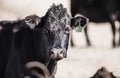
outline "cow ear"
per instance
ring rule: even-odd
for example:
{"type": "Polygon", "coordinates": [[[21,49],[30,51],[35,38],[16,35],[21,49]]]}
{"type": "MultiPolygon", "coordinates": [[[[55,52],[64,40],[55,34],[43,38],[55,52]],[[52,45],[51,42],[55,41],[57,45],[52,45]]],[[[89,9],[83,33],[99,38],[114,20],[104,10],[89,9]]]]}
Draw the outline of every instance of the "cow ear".
{"type": "Polygon", "coordinates": [[[32,15],[25,17],[25,22],[30,29],[34,29],[41,21],[41,18],[36,15],[32,15]]]}
{"type": "Polygon", "coordinates": [[[77,16],[71,19],[71,24],[72,28],[74,28],[78,26],[80,26],[84,28],[85,27],[86,27],[89,21],[89,19],[87,17],[79,15],[80,16],[77,16]]]}

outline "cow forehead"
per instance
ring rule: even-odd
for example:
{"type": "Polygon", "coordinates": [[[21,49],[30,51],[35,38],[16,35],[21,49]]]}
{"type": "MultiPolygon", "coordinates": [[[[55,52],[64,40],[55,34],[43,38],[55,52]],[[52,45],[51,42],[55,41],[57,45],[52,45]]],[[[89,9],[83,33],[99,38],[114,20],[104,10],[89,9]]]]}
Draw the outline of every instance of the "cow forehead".
{"type": "Polygon", "coordinates": [[[58,5],[58,6],[53,5],[48,11],[46,15],[46,21],[45,25],[48,30],[58,30],[66,28],[67,26],[70,27],[70,17],[67,12],[66,8],[65,7],[64,9],[62,5],[58,5]]]}
{"type": "Polygon", "coordinates": [[[47,26],[46,24],[47,29],[52,30],[61,30],[67,28],[65,27],[70,27],[70,18],[66,16],[65,16],[60,19],[53,19],[53,17],[50,17],[47,21],[47,26]]]}

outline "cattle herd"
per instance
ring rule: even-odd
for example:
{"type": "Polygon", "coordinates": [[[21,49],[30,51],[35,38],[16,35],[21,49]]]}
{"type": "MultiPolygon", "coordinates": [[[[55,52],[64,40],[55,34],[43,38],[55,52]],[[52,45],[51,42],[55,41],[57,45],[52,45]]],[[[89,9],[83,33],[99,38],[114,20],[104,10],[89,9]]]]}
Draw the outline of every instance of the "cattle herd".
{"type": "MultiPolygon", "coordinates": [[[[63,7],[63,5],[62,4],[58,5],[53,4],[48,10],[44,16],[40,17],[36,15],[30,15],[25,17],[25,18],[13,21],[3,20],[5,21],[0,21],[0,78],[55,78],[55,74],[57,69],[57,62],[62,59],[67,57],[67,53],[70,31],[80,25],[81,27],[85,27],[87,25],[88,21],[87,16],[90,20],[90,22],[94,22],[98,23],[103,22],[109,22],[111,25],[112,30],[113,34],[113,41],[112,43],[113,47],[116,47],[115,35],[116,33],[115,20],[120,21],[120,13],[119,15],[120,9],[119,5],[120,1],[118,0],[71,0],[71,13],[73,17],[72,17],[67,13],[67,9],[63,7]],[[75,17],[76,14],[83,14],[78,16],[75,17]],[[84,15],[86,16],[81,16],[84,15]]],[[[92,77],[90,78],[118,78],[113,75],[113,74],[109,72],[103,67],[92,77]]],[[[87,27],[85,29],[85,33],[88,46],[89,45],[91,45],[87,32],[87,27]]],[[[72,40],[71,41],[72,46],[74,46],[74,44],[72,40]]],[[[119,39],[118,45],[120,45],[120,36],[119,39]]],[[[120,32],[120,27],[119,29],[119,34],[120,32]]]]}
{"type": "Polygon", "coordinates": [[[76,27],[76,26],[80,25],[83,27],[85,26],[87,22],[87,18],[83,16],[78,16],[74,18],[70,17],[70,16],[67,12],[66,8],[64,8],[62,4],[58,5],[52,4],[54,5],[50,7],[46,13],[45,16],[40,17],[36,15],[32,15],[28,16],[23,19],[13,21],[9,21],[5,20],[6,21],[0,21],[0,78],[35,78],[39,77],[40,78],[44,78],[44,76],[47,78],[55,78],[55,75],[57,67],[57,62],[62,59],[67,57],[67,53],[69,38],[70,31],[76,27]],[[43,64],[45,65],[41,65],[41,63],[43,64]],[[48,72],[49,70],[49,74],[48,72]]]}

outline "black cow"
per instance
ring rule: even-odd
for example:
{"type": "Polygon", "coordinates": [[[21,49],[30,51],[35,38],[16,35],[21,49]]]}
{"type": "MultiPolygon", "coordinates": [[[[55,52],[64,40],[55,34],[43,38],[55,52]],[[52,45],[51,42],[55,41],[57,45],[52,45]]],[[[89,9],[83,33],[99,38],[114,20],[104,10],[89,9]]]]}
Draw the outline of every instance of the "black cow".
{"type": "MultiPolygon", "coordinates": [[[[50,73],[51,77],[52,78],[54,78],[55,73],[56,69],[57,61],[67,57],[67,51],[68,47],[69,37],[70,30],[74,28],[80,24],[83,26],[87,23],[87,19],[79,16],[75,18],[71,18],[68,14],[66,8],[63,8],[62,4],[58,5],[59,6],[54,5],[49,9],[48,10],[45,16],[41,17],[41,18],[35,15],[28,16],[24,19],[19,20],[15,21],[1,21],[0,24],[0,78],[23,78],[27,73],[25,68],[25,64],[32,61],[37,61],[42,63],[46,65],[50,73]]],[[[32,77],[35,78],[33,76],[29,76],[32,78],[32,77]]]]}
{"type": "MultiPolygon", "coordinates": [[[[83,15],[84,15],[90,19],[90,22],[101,23],[105,22],[109,22],[111,25],[111,27],[113,35],[113,39],[112,43],[114,48],[116,45],[115,38],[116,32],[115,21],[117,21],[115,20],[120,21],[120,5],[119,7],[120,3],[120,0],[71,0],[71,13],[73,17],[77,14],[79,14],[79,13],[83,15]]],[[[91,44],[88,37],[87,30],[87,26],[85,29],[85,34],[87,42],[87,46],[88,45],[90,46],[91,44]]],[[[119,40],[118,44],[120,47],[120,26],[119,29],[119,40]]],[[[71,39],[71,43],[73,47],[74,45],[74,44],[71,39]]]]}
{"type": "Polygon", "coordinates": [[[100,67],[102,68],[98,70],[94,75],[95,76],[89,77],[92,78],[119,78],[117,77],[113,74],[113,73],[108,71],[105,67],[100,67]]]}

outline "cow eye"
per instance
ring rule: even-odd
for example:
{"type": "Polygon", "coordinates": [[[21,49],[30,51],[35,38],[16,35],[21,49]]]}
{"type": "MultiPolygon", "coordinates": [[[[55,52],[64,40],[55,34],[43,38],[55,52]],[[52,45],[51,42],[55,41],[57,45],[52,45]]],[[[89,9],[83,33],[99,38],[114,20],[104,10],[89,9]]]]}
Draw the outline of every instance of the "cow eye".
{"type": "Polygon", "coordinates": [[[65,33],[68,34],[69,34],[71,29],[68,27],[66,28],[65,29],[65,33]]]}

